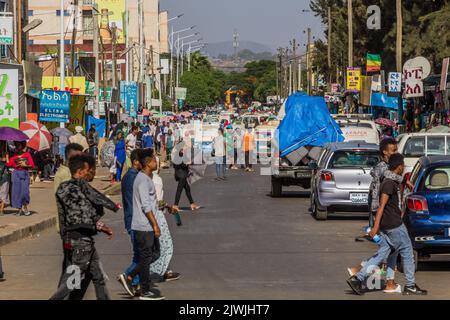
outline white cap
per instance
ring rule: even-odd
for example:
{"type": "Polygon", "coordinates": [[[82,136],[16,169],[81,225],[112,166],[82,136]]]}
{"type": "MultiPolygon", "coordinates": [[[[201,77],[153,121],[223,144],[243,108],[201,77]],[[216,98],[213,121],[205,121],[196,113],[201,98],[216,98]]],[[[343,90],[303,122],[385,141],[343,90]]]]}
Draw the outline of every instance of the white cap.
{"type": "Polygon", "coordinates": [[[84,129],[82,128],[84,127],[78,126],[75,128],[76,133],[82,133],[84,129]]]}

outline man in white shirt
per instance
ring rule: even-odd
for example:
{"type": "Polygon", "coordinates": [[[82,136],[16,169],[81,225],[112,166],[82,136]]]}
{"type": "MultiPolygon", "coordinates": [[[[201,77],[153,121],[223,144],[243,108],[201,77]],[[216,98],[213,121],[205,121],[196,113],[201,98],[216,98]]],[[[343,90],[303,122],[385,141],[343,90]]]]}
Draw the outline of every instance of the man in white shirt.
{"type": "Polygon", "coordinates": [[[137,137],[138,132],[138,128],[135,126],[131,129],[131,133],[126,137],[126,145],[127,151],[131,153],[136,147],[137,137]]]}
{"type": "Polygon", "coordinates": [[[218,136],[214,137],[213,144],[216,167],[216,174],[217,176],[215,180],[217,181],[226,180],[225,173],[225,145],[224,132],[222,128],[219,128],[218,132],[218,136]]]}

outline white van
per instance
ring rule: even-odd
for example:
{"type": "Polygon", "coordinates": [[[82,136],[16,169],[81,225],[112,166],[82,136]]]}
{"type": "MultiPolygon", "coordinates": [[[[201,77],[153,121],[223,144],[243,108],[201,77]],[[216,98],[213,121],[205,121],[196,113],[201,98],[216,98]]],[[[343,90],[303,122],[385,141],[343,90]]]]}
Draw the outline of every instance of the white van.
{"type": "Polygon", "coordinates": [[[345,138],[345,142],[354,141],[364,141],[369,143],[380,144],[380,139],[379,132],[376,127],[375,123],[373,121],[363,120],[358,121],[337,121],[342,131],[345,138]]]}
{"type": "Polygon", "coordinates": [[[419,133],[403,134],[398,137],[398,152],[405,157],[405,173],[411,172],[416,163],[422,156],[445,155],[450,155],[450,133],[423,133],[419,133]]]}

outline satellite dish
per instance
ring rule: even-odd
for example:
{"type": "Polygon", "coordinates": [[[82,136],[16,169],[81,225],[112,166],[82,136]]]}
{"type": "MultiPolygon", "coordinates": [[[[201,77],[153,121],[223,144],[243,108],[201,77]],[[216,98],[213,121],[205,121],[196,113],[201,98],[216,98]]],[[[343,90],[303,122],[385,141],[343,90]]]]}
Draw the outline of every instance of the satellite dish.
{"type": "Polygon", "coordinates": [[[420,56],[413,59],[407,60],[403,67],[403,72],[405,72],[405,69],[420,68],[422,68],[423,74],[423,79],[427,78],[430,75],[431,71],[431,65],[429,61],[425,58],[420,56]]]}

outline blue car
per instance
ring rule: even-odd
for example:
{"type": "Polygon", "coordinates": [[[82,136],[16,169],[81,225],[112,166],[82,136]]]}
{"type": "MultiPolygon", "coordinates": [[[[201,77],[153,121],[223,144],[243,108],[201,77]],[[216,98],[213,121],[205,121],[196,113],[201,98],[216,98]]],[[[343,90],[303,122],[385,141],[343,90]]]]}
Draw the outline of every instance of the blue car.
{"type": "Polygon", "coordinates": [[[409,232],[415,253],[416,269],[418,271],[418,262],[430,257],[431,254],[450,254],[450,156],[429,156],[420,158],[410,175],[409,179],[415,187],[412,191],[405,190],[405,213],[404,220],[409,232]]]}

